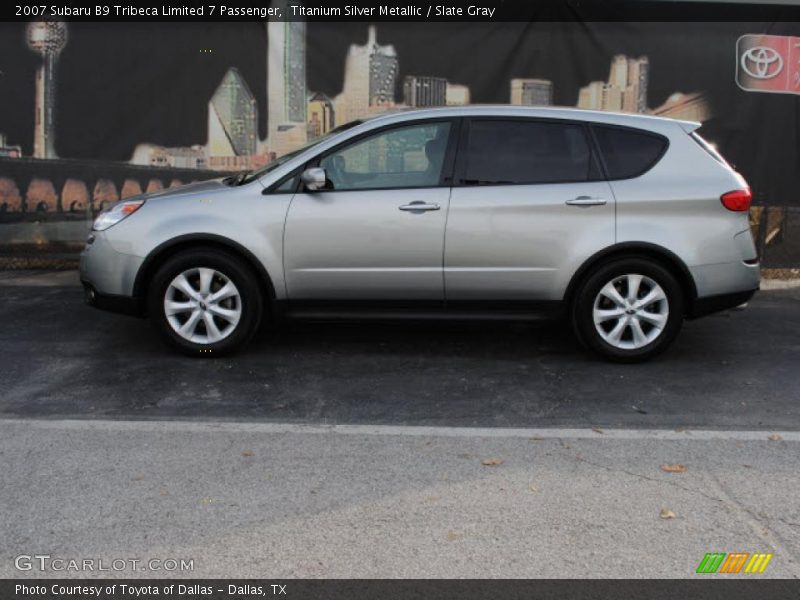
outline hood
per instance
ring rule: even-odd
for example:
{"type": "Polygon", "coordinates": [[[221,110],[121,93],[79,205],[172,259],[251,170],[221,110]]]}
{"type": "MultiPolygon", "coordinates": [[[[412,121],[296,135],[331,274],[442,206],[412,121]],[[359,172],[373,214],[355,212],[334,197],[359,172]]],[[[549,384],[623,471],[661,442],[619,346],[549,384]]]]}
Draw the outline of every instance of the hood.
{"type": "Polygon", "coordinates": [[[228,186],[222,182],[224,178],[200,181],[176,187],[164,189],[159,191],[142,194],[140,197],[149,201],[189,195],[200,194],[218,191],[224,189],[228,189],[228,186]]]}

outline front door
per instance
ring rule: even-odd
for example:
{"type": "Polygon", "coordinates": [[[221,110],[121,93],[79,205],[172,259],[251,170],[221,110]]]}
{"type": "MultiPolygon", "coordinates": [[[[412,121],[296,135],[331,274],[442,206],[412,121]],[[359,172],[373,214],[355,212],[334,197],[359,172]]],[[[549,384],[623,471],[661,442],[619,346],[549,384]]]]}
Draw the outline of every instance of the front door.
{"type": "Polygon", "coordinates": [[[326,171],[327,188],[319,191],[299,191],[293,198],[288,212],[284,237],[284,264],[288,298],[294,300],[443,300],[443,255],[444,233],[450,193],[449,183],[443,181],[443,171],[452,125],[450,121],[427,121],[387,128],[360,137],[330,151],[319,160],[319,166],[326,171]]]}

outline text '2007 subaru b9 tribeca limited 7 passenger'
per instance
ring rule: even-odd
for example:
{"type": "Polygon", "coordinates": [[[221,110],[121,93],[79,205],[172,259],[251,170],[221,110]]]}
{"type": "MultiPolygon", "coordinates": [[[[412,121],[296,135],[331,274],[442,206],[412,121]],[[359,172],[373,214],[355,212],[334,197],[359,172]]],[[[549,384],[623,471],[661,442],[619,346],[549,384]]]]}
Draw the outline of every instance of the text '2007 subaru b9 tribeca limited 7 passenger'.
{"type": "Polygon", "coordinates": [[[565,109],[504,106],[443,108],[394,113],[350,123],[256,171],[123,200],[97,218],[81,260],[81,276],[91,305],[149,315],[168,343],[189,353],[208,357],[238,349],[252,336],[264,314],[311,318],[352,317],[530,317],[552,307],[566,310],[578,338],[592,351],[615,361],[637,361],[657,355],[673,341],[684,320],[745,303],[759,287],[759,266],[747,219],[751,195],[746,183],[696,131],[698,123],[642,116],[565,109]]]}

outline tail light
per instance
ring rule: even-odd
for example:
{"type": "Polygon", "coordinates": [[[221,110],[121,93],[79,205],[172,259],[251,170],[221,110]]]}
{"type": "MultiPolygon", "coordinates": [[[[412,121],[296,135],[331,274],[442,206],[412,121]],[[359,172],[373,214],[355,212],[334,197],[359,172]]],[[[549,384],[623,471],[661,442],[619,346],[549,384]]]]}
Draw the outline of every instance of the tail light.
{"type": "Polygon", "coordinates": [[[741,212],[747,211],[749,210],[752,198],[752,194],[749,188],[747,188],[728,192],[722,195],[720,199],[724,207],[730,211],[741,212]]]}

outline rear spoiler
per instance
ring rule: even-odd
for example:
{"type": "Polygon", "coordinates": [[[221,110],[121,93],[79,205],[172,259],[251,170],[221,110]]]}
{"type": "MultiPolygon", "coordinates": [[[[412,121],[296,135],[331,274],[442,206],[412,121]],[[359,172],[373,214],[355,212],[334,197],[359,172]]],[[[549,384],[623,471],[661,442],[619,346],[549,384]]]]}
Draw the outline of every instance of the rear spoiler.
{"type": "Polygon", "coordinates": [[[693,121],[687,121],[679,120],[678,122],[682,129],[688,134],[689,134],[698,129],[702,126],[702,123],[693,121]]]}

